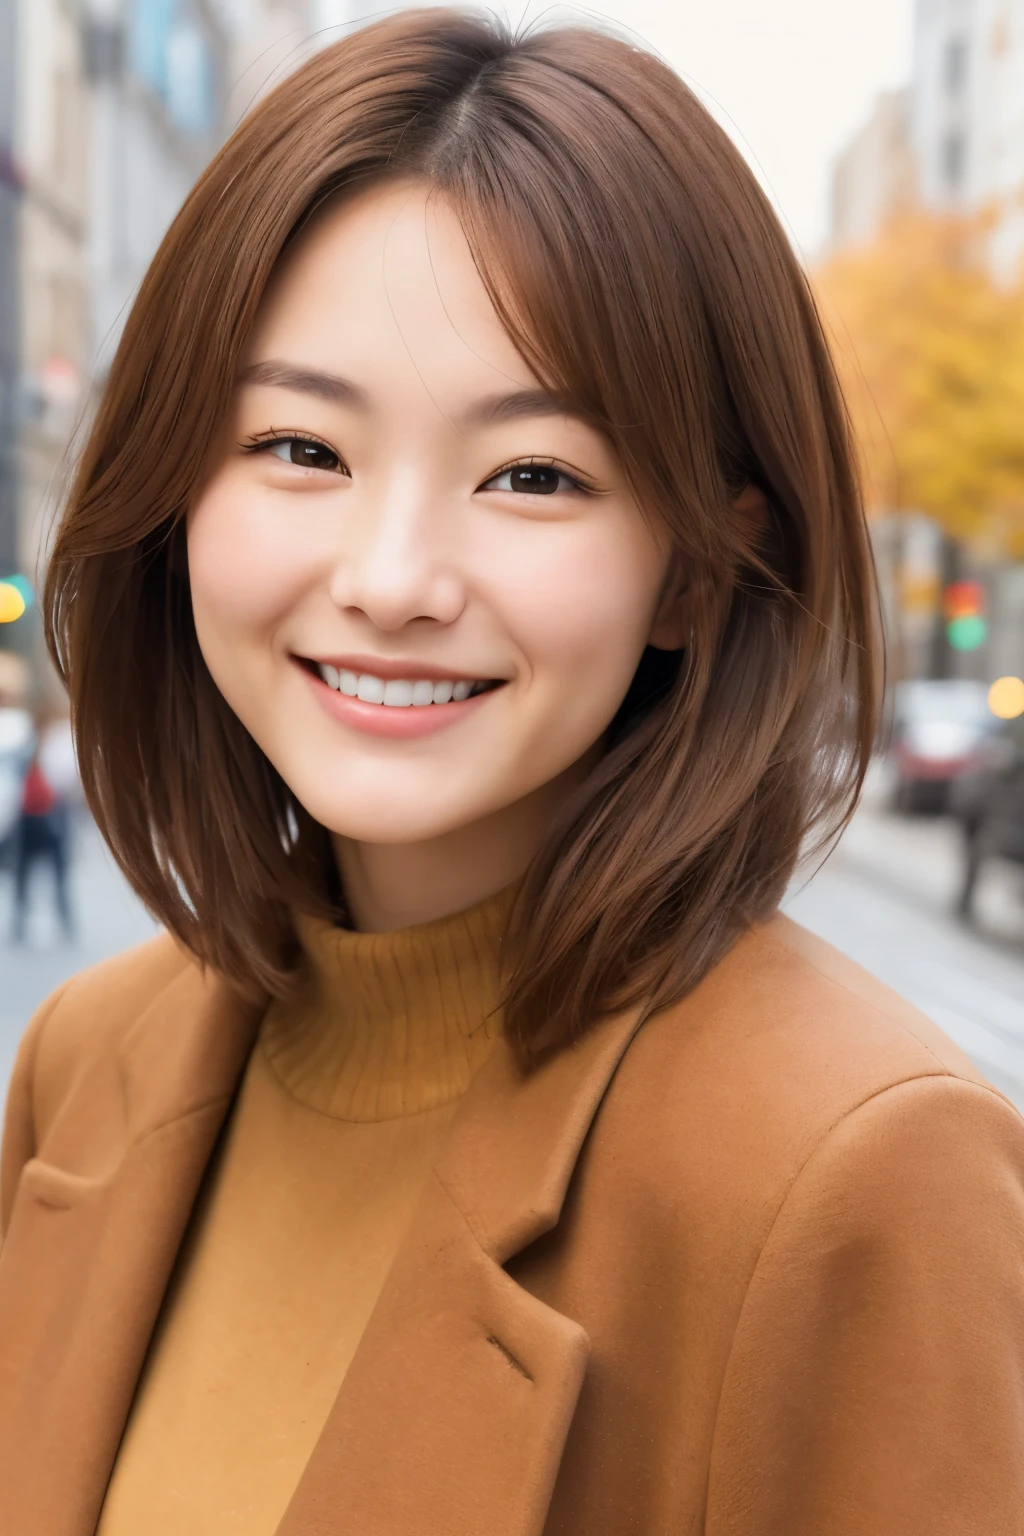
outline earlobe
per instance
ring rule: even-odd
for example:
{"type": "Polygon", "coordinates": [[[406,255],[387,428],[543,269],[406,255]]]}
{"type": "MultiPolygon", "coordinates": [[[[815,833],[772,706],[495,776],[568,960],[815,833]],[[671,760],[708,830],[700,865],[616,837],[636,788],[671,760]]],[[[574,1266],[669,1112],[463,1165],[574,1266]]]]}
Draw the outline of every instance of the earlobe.
{"type": "Polygon", "coordinates": [[[687,645],[692,627],[689,616],[690,604],[688,590],[675,589],[675,595],[666,597],[661,604],[647,642],[653,648],[666,651],[682,650],[687,645]]]}

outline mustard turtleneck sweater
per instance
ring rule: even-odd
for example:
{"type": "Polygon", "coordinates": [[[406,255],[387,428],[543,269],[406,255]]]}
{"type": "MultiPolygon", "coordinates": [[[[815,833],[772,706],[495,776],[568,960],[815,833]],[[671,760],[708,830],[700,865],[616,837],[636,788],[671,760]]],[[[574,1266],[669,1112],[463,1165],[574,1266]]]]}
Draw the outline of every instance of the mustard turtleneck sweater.
{"type": "Polygon", "coordinates": [[[458,1101],[499,1033],[499,946],[509,900],[504,892],[466,913],[389,935],[360,934],[306,921],[299,927],[305,956],[302,988],[292,1000],[272,1005],[265,1017],[234,1108],[195,1211],[148,1355],[104,1506],[99,1536],[273,1536],[338,1391],[412,1214],[416,1197],[449,1128],[458,1101]]]}

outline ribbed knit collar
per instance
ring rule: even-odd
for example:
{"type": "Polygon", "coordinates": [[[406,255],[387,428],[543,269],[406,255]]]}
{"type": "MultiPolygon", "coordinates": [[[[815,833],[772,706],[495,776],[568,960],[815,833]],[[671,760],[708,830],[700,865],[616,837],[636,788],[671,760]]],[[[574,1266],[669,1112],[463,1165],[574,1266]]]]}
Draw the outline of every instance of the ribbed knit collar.
{"type": "Polygon", "coordinates": [[[501,941],[514,894],[511,888],[464,912],[440,920],[386,934],[359,933],[300,917],[299,933],[305,958],[302,988],[288,1000],[272,1004],[261,1028],[260,1045],[280,1083],[298,1100],[329,1117],[353,1121],[377,1121],[417,1114],[460,1097],[502,1030],[499,1010],[501,941]]]}

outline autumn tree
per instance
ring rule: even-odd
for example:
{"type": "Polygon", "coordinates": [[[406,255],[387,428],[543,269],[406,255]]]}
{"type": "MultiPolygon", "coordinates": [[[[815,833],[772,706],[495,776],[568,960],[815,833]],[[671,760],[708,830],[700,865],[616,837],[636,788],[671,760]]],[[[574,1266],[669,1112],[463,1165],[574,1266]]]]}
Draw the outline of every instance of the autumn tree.
{"type": "Polygon", "coordinates": [[[914,213],[896,219],[873,245],[836,255],[814,274],[814,283],[847,395],[863,459],[870,511],[918,510],[933,516],[950,536],[1019,557],[1024,556],[1024,284],[1002,287],[993,280],[987,259],[989,229],[985,219],[949,219],[914,213]]]}

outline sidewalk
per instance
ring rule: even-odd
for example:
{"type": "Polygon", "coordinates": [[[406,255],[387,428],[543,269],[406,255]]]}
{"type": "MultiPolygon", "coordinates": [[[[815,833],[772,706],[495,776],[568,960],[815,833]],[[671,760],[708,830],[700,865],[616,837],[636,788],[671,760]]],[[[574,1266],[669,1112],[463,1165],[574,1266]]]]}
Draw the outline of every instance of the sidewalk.
{"type": "MultiPolygon", "coordinates": [[[[957,824],[944,818],[902,817],[885,813],[869,801],[858,812],[834,857],[843,868],[868,874],[913,899],[921,907],[946,916],[955,911],[963,870],[962,834],[957,824]]],[[[1020,945],[1024,960],[1024,871],[994,860],[985,867],[976,893],[974,926],[978,933],[1006,945],[1020,945]]]]}
{"type": "Polygon", "coordinates": [[[966,924],[956,913],[962,854],[958,827],[942,819],[901,817],[886,813],[876,781],[833,855],[812,879],[806,870],[794,883],[785,906],[789,914],[838,947],[931,1017],[972,1059],[989,1079],[1024,1111],[1024,872],[1009,865],[991,865],[978,888],[975,921],[966,924]]]}

